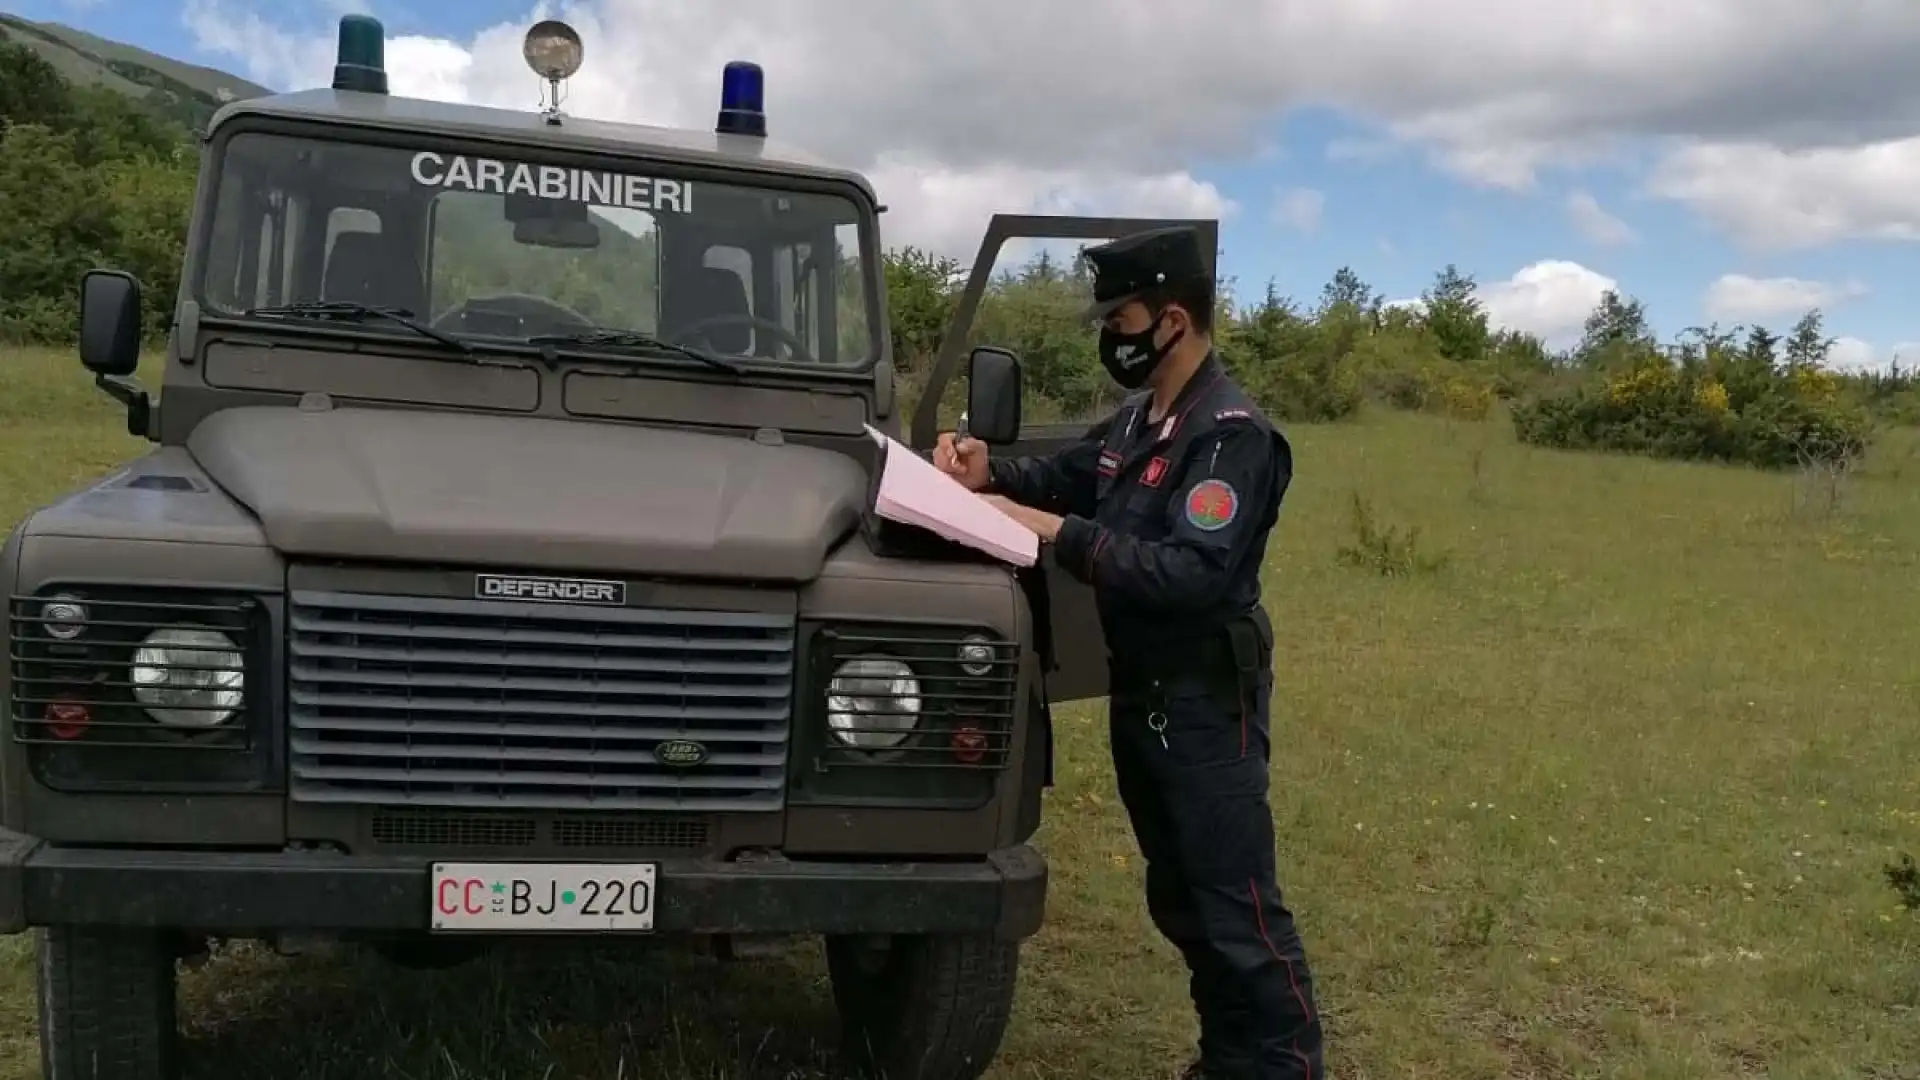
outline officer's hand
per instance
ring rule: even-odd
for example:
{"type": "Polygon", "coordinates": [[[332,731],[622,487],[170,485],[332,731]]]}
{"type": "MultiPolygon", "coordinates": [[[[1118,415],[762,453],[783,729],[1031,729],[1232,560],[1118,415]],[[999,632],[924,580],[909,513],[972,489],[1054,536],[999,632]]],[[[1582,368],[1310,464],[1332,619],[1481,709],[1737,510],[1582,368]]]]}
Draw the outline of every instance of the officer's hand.
{"type": "Polygon", "coordinates": [[[1028,509],[1006,497],[998,495],[981,495],[982,500],[1023,525],[1027,524],[1025,516],[1028,509]]]}
{"type": "Polygon", "coordinates": [[[939,434],[933,457],[934,464],[970,490],[977,491],[986,486],[988,479],[988,446],[980,440],[969,437],[956,439],[952,432],[939,434]]]}
{"type": "Polygon", "coordinates": [[[999,495],[982,495],[983,501],[999,510],[1046,542],[1055,542],[1063,520],[1057,515],[1021,504],[999,495]]]}

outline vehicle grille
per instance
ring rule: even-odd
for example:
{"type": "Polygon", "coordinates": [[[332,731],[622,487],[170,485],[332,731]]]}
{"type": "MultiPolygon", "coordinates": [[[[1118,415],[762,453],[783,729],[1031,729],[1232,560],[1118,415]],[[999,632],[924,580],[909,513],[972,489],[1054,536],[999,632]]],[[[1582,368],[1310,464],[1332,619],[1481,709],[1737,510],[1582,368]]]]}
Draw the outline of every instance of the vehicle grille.
{"type": "Polygon", "coordinates": [[[480,847],[509,848],[545,845],[563,849],[633,849],[698,851],[709,843],[714,829],[710,817],[690,814],[646,814],[563,811],[536,814],[523,810],[488,811],[414,807],[377,810],[372,817],[370,835],[375,844],[384,848],[432,847],[442,849],[480,847]]]}
{"type": "Polygon", "coordinates": [[[794,618],[750,613],[608,608],[296,591],[292,596],[288,683],[292,798],[305,802],[462,807],[514,807],[708,811],[779,809],[785,797],[794,665],[794,618]],[[674,768],[660,764],[653,751],[665,740],[700,742],[709,756],[697,765],[674,768]]]}

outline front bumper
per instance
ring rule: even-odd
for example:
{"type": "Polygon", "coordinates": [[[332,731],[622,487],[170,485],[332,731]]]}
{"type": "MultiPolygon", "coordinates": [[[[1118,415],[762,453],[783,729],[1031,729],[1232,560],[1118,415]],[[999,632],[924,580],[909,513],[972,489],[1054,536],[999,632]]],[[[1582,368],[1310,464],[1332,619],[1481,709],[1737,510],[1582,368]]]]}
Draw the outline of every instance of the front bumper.
{"type": "MultiPolygon", "coordinates": [[[[174,928],[240,935],[281,931],[334,932],[425,932],[429,921],[429,860],[301,852],[227,852],[56,847],[0,828],[0,934],[48,925],[174,928]]],[[[1036,933],[1043,919],[1048,867],[1037,851],[1025,845],[996,851],[979,861],[890,863],[816,862],[770,859],[727,863],[695,859],[659,860],[657,934],[797,933],[886,934],[990,932],[1005,940],[1022,940],[1036,933]]]]}

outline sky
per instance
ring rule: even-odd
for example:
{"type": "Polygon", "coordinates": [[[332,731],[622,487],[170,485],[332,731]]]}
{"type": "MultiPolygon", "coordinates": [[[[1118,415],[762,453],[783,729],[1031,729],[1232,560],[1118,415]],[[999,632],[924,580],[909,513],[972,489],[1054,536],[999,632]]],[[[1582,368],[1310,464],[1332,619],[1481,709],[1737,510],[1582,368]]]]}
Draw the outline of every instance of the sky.
{"type": "Polygon", "coordinates": [[[1640,299],[1663,338],[1697,327],[1763,324],[1783,333],[1809,306],[1822,308],[1838,366],[1920,365],[1920,62],[1920,4],[1910,0],[1320,0],[731,0],[575,0],[0,0],[16,11],[238,74],[278,91],[328,84],[340,14],[372,13],[385,22],[393,93],[534,109],[542,87],[520,58],[520,36],[537,18],[563,17],[583,35],[586,58],[564,105],[571,114],[705,129],[713,123],[724,62],[751,58],[766,70],[770,135],[867,174],[887,207],[882,238],[970,260],[993,212],[1218,217],[1224,273],[1244,299],[1267,288],[1310,302],[1337,268],[1348,265],[1392,301],[1416,297],[1449,262],[1475,278],[1494,321],[1568,345],[1606,288],[1640,299]]]}

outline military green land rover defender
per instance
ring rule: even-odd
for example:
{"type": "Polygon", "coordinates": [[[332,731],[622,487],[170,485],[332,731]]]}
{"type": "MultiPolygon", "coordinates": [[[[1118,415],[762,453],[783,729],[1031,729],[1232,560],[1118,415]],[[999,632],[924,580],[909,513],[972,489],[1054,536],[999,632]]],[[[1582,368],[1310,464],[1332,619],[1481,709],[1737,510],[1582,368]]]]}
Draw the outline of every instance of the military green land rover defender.
{"type": "MultiPolygon", "coordinates": [[[[1157,221],[995,217],[907,438],[895,410],[876,198],[865,180],[767,141],[759,68],[729,64],[713,133],[587,121],[560,112],[558,90],[583,57],[579,36],[554,21],[529,31],[525,54],[553,96],[526,113],[389,95],[379,23],[347,16],[333,87],[228,104],[210,121],[158,401],[134,380],[142,334],[140,284],[103,269],[82,281],[81,361],[154,450],[20,522],[0,550],[9,662],[0,673],[0,932],[39,932],[40,1031],[47,1079],[155,1080],[174,1073],[176,962],[219,940],[324,936],[372,945],[402,964],[431,962],[506,938],[594,935],[822,935],[850,1053],[896,1080],[976,1078],[995,1055],[1013,1000],[1018,948],[1042,923],[1047,867],[1031,846],[1052,756],[1047,703],[1103,695],[1107,678],[1089,591],[1048,563],[1020,571],[871,513],[878,429],[924,449],[998,249],[1012,235],[1097,239],[1157,221]]],[[[1013,450],[1046,447],[1079,429],[1019,431],[1019,369],[1011,353],[971,352],[970,429],[1013,450]]]]}

